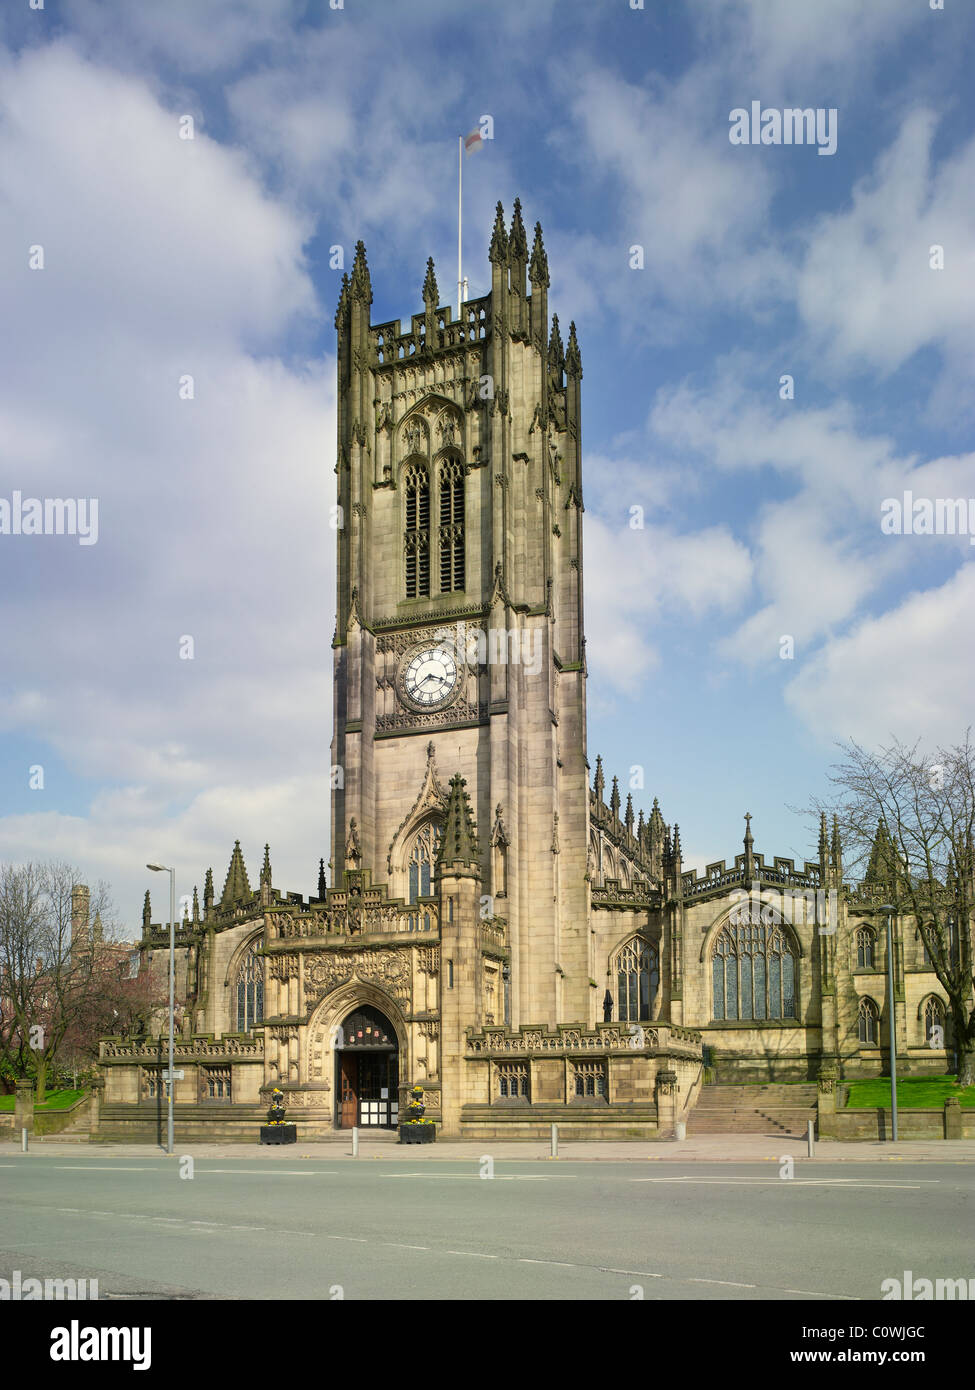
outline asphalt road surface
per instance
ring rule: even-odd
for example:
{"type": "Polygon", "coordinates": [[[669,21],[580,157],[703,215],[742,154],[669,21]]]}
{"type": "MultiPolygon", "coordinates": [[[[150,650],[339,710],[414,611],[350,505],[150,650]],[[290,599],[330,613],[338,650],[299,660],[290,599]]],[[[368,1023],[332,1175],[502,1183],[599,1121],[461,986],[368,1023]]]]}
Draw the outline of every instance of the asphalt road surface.
{"type": "Polygon", "coordinates": [[[260,1164],[248,1159],[196,1159],[191,1179],[179,1158],[33,1155],[0,1157],[0,1276],[98,1278],[100,1298],[424,1299],[876,1300],[884,1278],[974,1278],[975,1176],[971,1163],[796,1163],[792,1179],[779,1177],[779,1164],[497,1161],[490,1179],[477,1161],[303,1160],[260,1164]]]}

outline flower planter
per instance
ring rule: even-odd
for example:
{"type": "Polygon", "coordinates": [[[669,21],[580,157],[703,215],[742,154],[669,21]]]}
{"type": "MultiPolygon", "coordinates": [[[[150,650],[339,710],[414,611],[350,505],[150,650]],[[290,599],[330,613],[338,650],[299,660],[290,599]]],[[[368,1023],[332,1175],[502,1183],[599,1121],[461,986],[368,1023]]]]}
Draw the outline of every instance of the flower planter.
{"type": "Polygon", "coordinates": [[[261,1125],[260,1130],[260,1144],[287,1144],[296,1143],[297,1139],[296,1123],[284,1123],[273,1125],[261,1125]]]}
{"type": "Polygon", "coordinates": [[[399,1126],[399,1142],[403,1144],[418,1144],[435,1142],[436,1136],[436,1125],[432,1124],[418,1124],[414,1125],[406,1124],[399,1126]]]}

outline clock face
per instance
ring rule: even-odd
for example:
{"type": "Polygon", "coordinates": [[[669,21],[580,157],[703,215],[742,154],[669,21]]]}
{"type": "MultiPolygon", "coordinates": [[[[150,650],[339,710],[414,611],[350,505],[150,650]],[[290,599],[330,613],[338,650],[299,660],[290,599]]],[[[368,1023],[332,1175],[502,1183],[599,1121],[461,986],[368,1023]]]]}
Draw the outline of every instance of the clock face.
{"type": "Polygon", "coordinates": [[[404,693],[413,706],[420,710],[438,708],[446,704],[456,689],[459,677],[455,659],[446,648],[432,645],[413,651],[403,672],[402,683],[404,693]]]}

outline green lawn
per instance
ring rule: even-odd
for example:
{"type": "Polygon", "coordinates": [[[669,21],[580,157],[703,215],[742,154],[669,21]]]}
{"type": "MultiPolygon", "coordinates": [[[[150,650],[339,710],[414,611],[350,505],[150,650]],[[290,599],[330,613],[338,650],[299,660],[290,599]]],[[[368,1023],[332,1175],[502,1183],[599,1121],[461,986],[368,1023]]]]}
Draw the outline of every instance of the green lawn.
{"type": "MultiPolygon", "coordinates": [[[[41,1105],[35,1104],[35,1111],[50,1111],[67,1109],[77,1101],[82,1098],[85,1092],[78,1090],[64,1090],[55,1092],[48,1092],[45,1100],[41,1105]]],[[[0,1112],[14,1112],[16,1099],[14,1095],[0,1096],[0,1112]]]]}
{"type": "MultiPolygon", "coordinates": [[[[950,1076],[923,1078],[899,1078],[897,1084],[897,1100],[899,1108],[932,1108],[941,1109],[946,1098],[956,1096],[963,1108],[975,1108],[975,1086],[959,1088],[950,1076]]],[[[874,1108],[890,1106],[890,1077],[849,1081],[845,1083],[849,1088],[847,1108],[874,1108]]]]}

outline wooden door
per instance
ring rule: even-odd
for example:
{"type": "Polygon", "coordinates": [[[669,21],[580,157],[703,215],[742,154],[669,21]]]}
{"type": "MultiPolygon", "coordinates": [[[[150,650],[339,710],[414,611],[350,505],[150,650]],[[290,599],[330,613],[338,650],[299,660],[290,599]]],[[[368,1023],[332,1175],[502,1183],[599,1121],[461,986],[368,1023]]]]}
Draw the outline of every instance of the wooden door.
{"type": "Polygon", "coordinates": [[[358,1059],[354,1053],[342,1052],[340,1056],[340,1128],[352,1128],[358,1123],[357,1109],[358,1059]]]}

